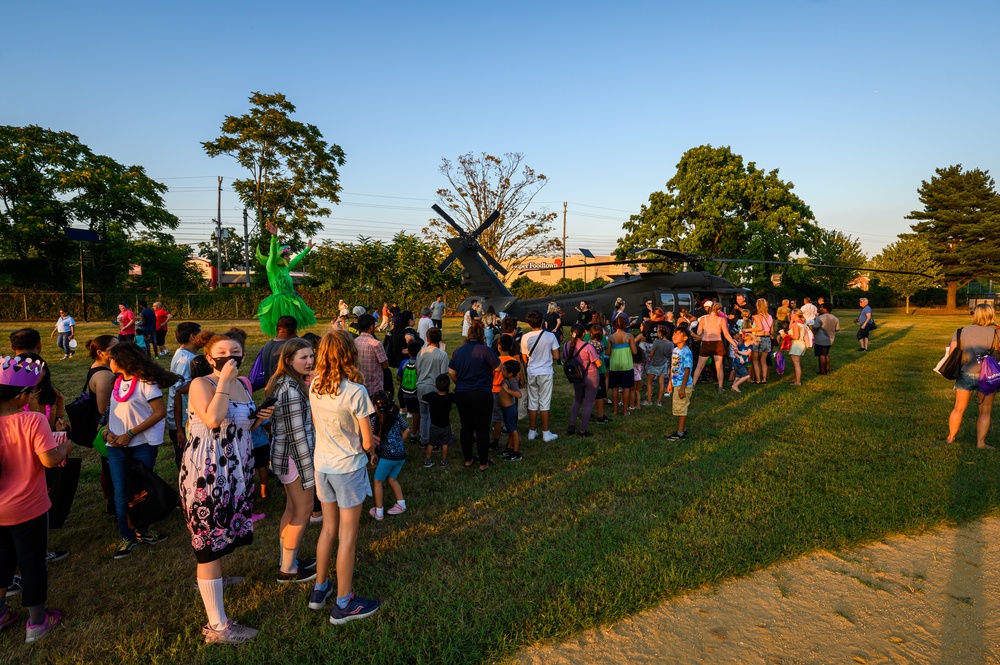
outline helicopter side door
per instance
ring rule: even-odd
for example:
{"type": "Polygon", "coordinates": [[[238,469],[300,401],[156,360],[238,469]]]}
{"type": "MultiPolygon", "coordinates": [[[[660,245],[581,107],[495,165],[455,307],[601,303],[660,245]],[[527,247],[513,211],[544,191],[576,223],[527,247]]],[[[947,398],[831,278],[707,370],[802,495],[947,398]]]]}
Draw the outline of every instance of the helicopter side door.
{"type": "Polygon", "coordinates": [[[665,313],[672,312],[676,315],[678,311],[676,294],[670,291],[660,290],[656,301],[658,305],[665,313]]]}

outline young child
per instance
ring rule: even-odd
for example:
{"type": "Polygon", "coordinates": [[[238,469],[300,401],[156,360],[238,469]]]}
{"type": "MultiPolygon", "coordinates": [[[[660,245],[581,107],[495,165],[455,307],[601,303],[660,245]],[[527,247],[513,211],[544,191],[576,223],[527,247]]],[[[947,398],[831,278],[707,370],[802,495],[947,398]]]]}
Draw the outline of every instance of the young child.
{"type": "Polygon", "coordinates": [[[685,327],[678,327],[673,334],[674,349],[671,356],[671,379],[668,388],[668,393],[672,394],[672,414],[678,417],[678,428],[676,433],[670,436],[667,440],[674,441],[682,440],[687,437],[686,426],[687,414],[693,386],[693,370],[694,366],[692,350],[688,348],[689,332],[685,327]]]}
{"type": "Polygon", "coordinates": [[[376,411],[370,417],[373,432],[376,443],[374,462],[378,461],[374,475],[374,497],[375,505],[368,513],[379,522],[384,518],[383,505],[383,483],[387,480],[396,498],[396,504],[386,512],[390,515],[399,515],[406,511],[406,503],[403,497],[402,490],[397,478],[406,458],[404,442],[409,432],[408,425],[388,393],[383,390],[375,394],[373,401],[376,411]]]}
{"type": "Polygon", "coordinates": [[[501,363],[500,368],[503,379],[498,399],[504,426],[507,430],[508,436],[508,444],[501,457],[509,461],[521,461],[523,458],[519,450],[519,436],[517,431],[518,401],[521,397],[520,382],[521,365],[519,361],[513,358],[509,358],[501,363]]]}
{"type": "Polygon", "coordinates": [[[733,392],[742,392],[737,387],[749,380],[750,376],[747,366],[751,352],[751,348],[754,344],[754,335],[749,332],[743,334],[741,343],[735,348],[733,365],[735,376],[732,387],[733,392]]]}
{"type": "Polygon", "coordinates": [[[426,447],[425,468],[433,467],[432,452],[435,448],[440,448],[441,452],[440,466],[448,466],[448,446],[453,443],[454,439],[450,424],[450,411],[454,402],[453,395],[449,393],[450,385],[450,377],[446,373],[438,376],[435,380],[436,391],[425,394],[421,399],[428,404],[430,415],[429,437],[425,443],[426,447]]]}
{"type": "Polygon", "coordinates": [[[501,335],[498,344],[500,365],[494,370],[492,389],[494,401],[492,417],[493,433],[491,448],[496,451],[499,447],[499,441],[501,434],[501,427],[507,429],[504,419],[500,402],[501,387],[504,381],[502,368],[504,363],[509,360],[514,360],[520,365],[518,359],[513,356],[514,338],[510,335],[501,335]]]}
{"type": "Polygon", "coordinates": [[[379,600],[360,598],[353,593],[353,577],[360,520],[364,499],[372,494],[370,482],[365,468],[369,452],[374,456],[370,415],[375,411],[363,384],[364,378],[358,367],[357,347],[348,332],[334,329],[323,337],[316,355],[315,373],[310,387],[309,398],[316,430],[314,458],[317,493],[320,499],[324,518],[317,546],[317,575],[308,606],[311,610],[323,610],[330,596],[336,593],[336,605],[330,609],[330,622],[337,625],[369,616],[379,609],[379,600]],[[335,540],[337,542],[336,589],[329,579],[335,540]]]}
{"type": "Polygon", "coordinates": [[[168,407],[174,406],[177,395],[181,395],[181,409],[168,408],[166,420],[168,436],[174,448],[175,464],[180,472],[182,453],[186,446],[185,430],[188,387],[193,378],[191,367],[199,349],[203,347],[209,335],[203,335],[200,324],[193,322],[182,322],[175,328],[175,336],[179,345],[171,360],[170,371],[182,377],[182,381],[172,385],[168,391],[167,400],[168,407]]]}
{"type": "Polygon", "coordinates": [[[633,363],[634,383],[636,387],[631,393],[630,398],[631,403],[627,405],[630,410],[639,408],[641,401],[641,388],[646,366],[646,360],[647,356],[641,344],[637,342],[636,349],[636,353],[632,354],[633,363]]]}
{"type": "Polygon", "coordinates": [[[420,421],[419,404],[417,397],[417,383],[418,375],[416,367],[416,358],[424,344],[420,340],[415,339],[409,341],[404,352],[404,356],[398,369],[397,375],[400,382],[400,393],[406,413],[412,415],[414,435],[410,439],[410,443],[419,444],[420,421]]]}
{"type": "Polygon", "coordinates": [[[662,407],[662,399],[665,392],[665,376],[669,375],[670,360],[673,349],[673,344],[668,338],[668,327],[664,325],[659,325],[656,332],[657,336],[652,345],[647,378],[647,402],[652,402],[652,385],[655,379],[657,384],[656,401],[657,406],[662,407]]]}

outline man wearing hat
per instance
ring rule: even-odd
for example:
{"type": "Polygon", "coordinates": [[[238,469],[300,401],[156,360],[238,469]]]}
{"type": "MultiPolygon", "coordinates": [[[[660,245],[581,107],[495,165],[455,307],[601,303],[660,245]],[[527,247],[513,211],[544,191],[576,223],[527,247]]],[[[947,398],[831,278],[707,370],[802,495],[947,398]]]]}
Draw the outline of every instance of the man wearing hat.
{"type": "Polygon", "coordinates": [[[362,333],[358,325],[358,319],[366,314],[366,309],[362,306],[359,305],[354,307],[351,311],[354,317],[354,320],[346,326],[348,331],[355,339],[362,333]]]}

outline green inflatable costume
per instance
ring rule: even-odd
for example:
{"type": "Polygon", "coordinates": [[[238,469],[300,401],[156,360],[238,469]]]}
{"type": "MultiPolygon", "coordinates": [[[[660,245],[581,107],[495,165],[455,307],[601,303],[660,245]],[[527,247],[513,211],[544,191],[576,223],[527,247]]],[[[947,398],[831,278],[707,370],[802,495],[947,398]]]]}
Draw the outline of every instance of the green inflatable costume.
{"type": "Polygon", "coordinates": [[[316,324],[315,314],[295,291],[290,273],[309,251],[308,247],[290,260],[286,260],[283,255],[288,251],[284,246],[279,250],[277,238],[272,235],[269,254],[266,258],[257,247],[256,253],[258,261],[265,266],[272,295],[261,302],[255,317],[259,319],[262,331],[270,337],[276,336],[276,322],[282,316],[290,316],[296,319],[300,330],[316,324]]]}

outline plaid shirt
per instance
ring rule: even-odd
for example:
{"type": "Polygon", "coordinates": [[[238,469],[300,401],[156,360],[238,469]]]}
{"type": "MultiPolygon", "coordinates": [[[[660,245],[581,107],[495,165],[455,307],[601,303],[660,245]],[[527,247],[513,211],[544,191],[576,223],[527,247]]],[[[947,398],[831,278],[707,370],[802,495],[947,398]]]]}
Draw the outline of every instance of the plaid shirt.
{"type": "Polygon", "coordinates": [[[370,396],[374,396],[379,391],[383,389],[384,384],[382,363],[387,361],[387,356],[384,346],[369,333],[362,333],[355,341],[358,352],[358,366],[364,377],[364,384],[370,396]]]}
{"type": "Polygon", "coordinates": [[[272,436],[271,460],[273,471],[277,474],[286,474],[289,470],[288,459],[293,460],[300,476],[303,490],[314,486],[314,470],[313,453],[315,445],[315,432],[309,401],[297,381],[288,376],[282,376],[278,383],[274,394],[278,399],[272,419],[272,436]]]}

